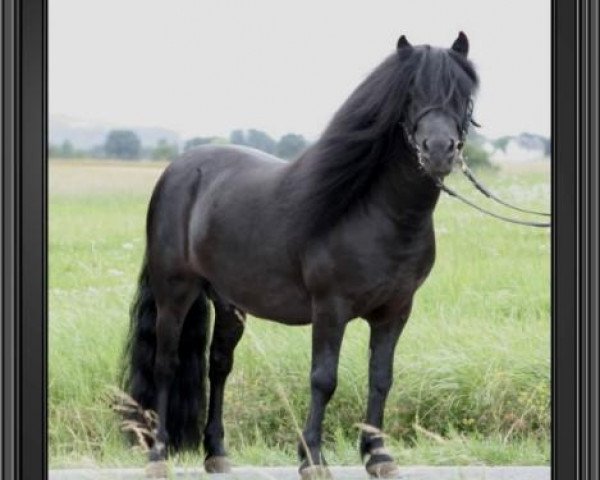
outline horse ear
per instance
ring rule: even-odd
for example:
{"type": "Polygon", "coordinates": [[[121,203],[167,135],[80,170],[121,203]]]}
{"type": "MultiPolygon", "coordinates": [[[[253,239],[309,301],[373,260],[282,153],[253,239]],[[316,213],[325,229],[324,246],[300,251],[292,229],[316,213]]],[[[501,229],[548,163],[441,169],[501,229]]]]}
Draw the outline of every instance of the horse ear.
{"type": "Polygon", "coordinates": [[[458,37],[454,42],[451,48],[458,53],[466,57],[467,57],[469,49],[469,42],[467,37],[464,32],[460,31],[458,37]]]}
{"type": "Polygon", "coordinates": [[[410,47],[412,46],[408,41],[405,35],[401,35],[397,43],[397,49],[399,50],[403,48],[410,47]]]}

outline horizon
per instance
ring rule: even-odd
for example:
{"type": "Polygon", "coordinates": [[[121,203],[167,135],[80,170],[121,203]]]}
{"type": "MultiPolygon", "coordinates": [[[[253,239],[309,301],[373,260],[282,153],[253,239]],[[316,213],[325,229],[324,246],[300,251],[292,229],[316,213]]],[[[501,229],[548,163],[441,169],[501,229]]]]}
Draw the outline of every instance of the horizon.
{"type": "MultiPolygon", "coordinates": [[[[285,132],[280,135],[275,135],[270,132],[250,127],[246,129],[242,128],[234,128],[229,132],[224,135],[214,135],[207,132],[202,133],[192,136],[184,136],[174,130],[158,125],[150,125],[146,126],[134,125],[121,125],[117,126],[108,124],[104,122],[95,122],[91,120],[59,115],[50,115],[50,125],[56,124],[56,120],[73,122],[69,128],[100,132],[102,129],[104,139],[111,130],[127,130],[132,131],[139,136],[143,136],[143,131],[160,131],[164,132],[165,136],[156,135],[156,142],[152,143],[143,143],[144,147],[155,146],[158,141],[164,140],[171,144],[176,144],[181,148],[186,142],[195,138],[211,138],[215,140],[230,140],[231,133],[237,130],[243,130],[245,133],[252,129],[262,131],[276,141],[280,140],[284,135],[291,134],[295,134],[303,136],[308,143],[313,143],[319,140],[319,136],[315,138],[310,138],[300,132],[289,131],[285,132]],[[176,136],[178,139],[174,142],[168,139],[176,136]]],[[[488,141],[493,141],[505,137],[516,138],[529,135],[537,136],[550,141],[550,135],[545,135],[534,132],[526,131],[517,132],[513,134],[509,134],[494,136],[489,136],[482,133],[475,126],[470,133],[484,138],[488,141]]],[[[52,127],[49,130],[49,145],[58,146],[66,140],[73,144],[74,147],[87,149],[102,145],[102,143],[93,144],[87,143],[84,145],[71,138],[65,137],[53,142],[51,138],[53,134],[52,127]]]]}
{"type": "Polygon", "coordinates": [[[534,0],[524,3],[513,0],[500,1],[454,0],[451,6],[438,0],[426,0],[408,5],[388,0],[381,0],[376,10],[364,3],[349,5],[339,0],[324,4],[311,0],[300,3],[259,0],[251,3],[180,0],[178,9],[163,1],[142,0],[93,2],[86,0],[49,0],[49,109],[51,125],[60,116],[113,127],[162,128],[176,132],[183,140],[198,136],[227,136],[233,130],[255,128],[277,138],[292,131],[314,142],[353,89],[392,51],[401,32],[413,43],[449,47],[460,29],[467,33],[471,47],[469,57],[475,62],[482,82],[475,104],[475,117],[484,127],[477,132],[491,138],[528,132],[550,138],[550,1],[534,0]]]}

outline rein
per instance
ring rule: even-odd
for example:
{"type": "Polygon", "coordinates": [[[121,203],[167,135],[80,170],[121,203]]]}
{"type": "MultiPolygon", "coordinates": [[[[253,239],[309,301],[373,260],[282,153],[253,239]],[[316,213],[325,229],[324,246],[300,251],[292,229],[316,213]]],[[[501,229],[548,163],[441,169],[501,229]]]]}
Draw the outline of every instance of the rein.
{"type": "MultiPolygon", "coordinates": [[[[525,220],[519,220],[515,218],[511,218],[500,215],[477,205],[464,197],[444,184],[444,182],[436,177],[432,177],[438,187],[449,195],[472,207],[480,212],[503,221],[520,225],[524,225],[528,227],[549,228],[552,226],[552,222],[532,222],[525,220]]],[[[551,213],[539,212],[515,206],[501,199],[478,181],[473,173],[461,156],[459,160],[462,173],[467,177],[477,190],[490,199],[504,206],[520,212],[529,213],[546,217],[551,217],[551,213]]]]}
{"type": "MultiPolygon", "coordinates": [[[[477,205],[450,188],[444,184],[442,180],[436,177],[432,177],[438,187],[452,197],[457,199],[483,213],[503,221],[515,224],[541,228],[547,228],[551,227],[551,222],[538,222],[528,221],[511,218],[492,212],[477,205]]],[[[463,173],[479,191],[487,197],[506,207],[519,211],[532,214],[551,217],[551,213],[539,212],[520,208],[502,200],[491,192],[476,179],[473,173],[468,167],[463,159],[460,159],[461,169],[463,173]]]]}
{"type": "Polygon", "coordinates": [[[438,187],[449,195],[457,199],[483,213],[493,217],[510,223],[533,227],[548,228],[551,226],[551,222],[534,222],[515,219],[503,216],[482,208],[459,194],[455,191],[448,187],[438,178],[433,178],[438,187]]]}
{"type": "Polygon", "coordinates": [[[507,202],[499,198],[483,185],[476,179],[473,173],[468,167],[466,163],[461,159],[460,161],[461,169],[463,173],[479,191],[489,198],[504,206],[520,212],[543,216],[551,217],[550,213],[534,211],[518,207],[507,202]]]}

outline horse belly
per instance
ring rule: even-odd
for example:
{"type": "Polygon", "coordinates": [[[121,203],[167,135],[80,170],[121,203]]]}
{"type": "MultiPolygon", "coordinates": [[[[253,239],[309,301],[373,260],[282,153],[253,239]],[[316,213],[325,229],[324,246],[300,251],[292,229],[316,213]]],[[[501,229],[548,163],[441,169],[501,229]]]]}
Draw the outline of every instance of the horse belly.
{"type": "Polygon", "coordinates": [[[308,324],[311,320],[310,300],[305,291],[288,279],[272,274],[265,275],[258,269],[256,270],[240,267],[233,278],[223,273],[215,272],[207,278],[219,294],[240,309],[254,316],[286,324],[308,324]]]}
{"type": "Polygon", "coordinates": [[[293,266],[280,253],[270,252],[263,245],[257,244],[252,245],[247,242],[233,237],[198,245],[196,262],[201,276],[210,282],[219,295],[240,309],[254,316],[288,324],[305,324],[311,321],[311,307],[310,298],[300,278],[295,278],[293,266]]]}

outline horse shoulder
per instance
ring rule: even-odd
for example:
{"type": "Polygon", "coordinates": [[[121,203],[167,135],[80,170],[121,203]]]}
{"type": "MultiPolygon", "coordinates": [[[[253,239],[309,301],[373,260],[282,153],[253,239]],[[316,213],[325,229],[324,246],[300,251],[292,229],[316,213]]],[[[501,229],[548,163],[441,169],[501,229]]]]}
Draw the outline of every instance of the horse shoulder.
{"type": "Polygon", "coordinates": [[[326,291],[349,298],[355,306],[355,315],[362,316],[390,303],[402,304],[410,301],[416,291],[430,273],[435,257],[435,243],[432,226],[424,225],[422,229],[409,238],[390,224],[380,219],[372,218],[362,226],[349,221],[334,229],[325,237],[311,246],[305,254],[302,262],[304,279],[308,290],[313,294],[321,295],[326,291]]]}

